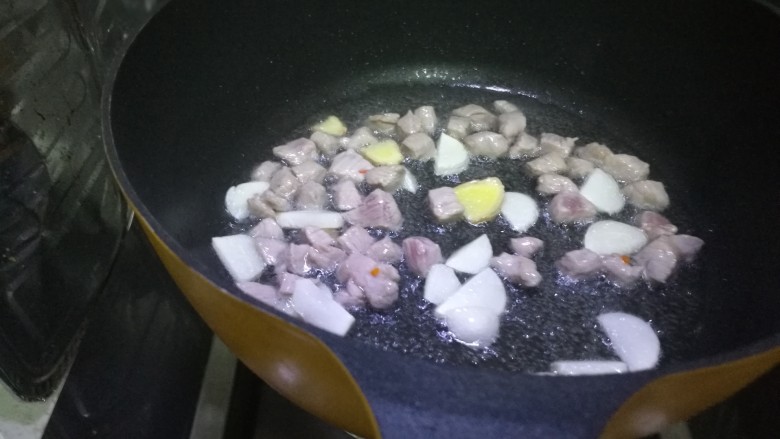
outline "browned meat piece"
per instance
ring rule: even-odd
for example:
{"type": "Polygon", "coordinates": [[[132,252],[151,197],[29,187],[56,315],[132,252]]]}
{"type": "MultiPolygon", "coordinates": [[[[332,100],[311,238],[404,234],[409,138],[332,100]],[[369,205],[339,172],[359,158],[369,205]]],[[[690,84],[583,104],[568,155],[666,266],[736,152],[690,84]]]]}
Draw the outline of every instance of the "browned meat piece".
{"type": "Polygon", "coordinates": [[[552,153],[556,153],[563,157],[567,157],[570,155],[575,143],[578,138],[565,137],[552,133],[542,133],[539,140],[540,145],[543,154],[552,153]]]}
{"type": "Polygon", "coordinates": [[[400,165],[389,165],[385,166],[378,166],[368,171],[365,175],[365,179],[368,184],[374,186],[378,186],[384,190],[392,192],[401,186],[405,175],[406,169],[400,165]]]}
{"type": "Polygon", "coordinates": [[[544,244],[542,240],[538,238],[527,236],[523,237],[517,238],[511,238],[510,245],[513,251],[518,255],[530,258],[543,248],[544,244]]]}
{"type": "Polygon", "coordinates": [[[622,154],[615,154],[605,157],[602,169],[614,177],[618,181],[622,183],[628,183],[645,180],[649,174],[649,164],[632,155],[622,154]]]}
{"type": "Polygon", "coordinates": [[[373,243],[374,244],[375,240],[364,228],[356,226],[352,226],[343,233],[337,240],[341,248],[349,254],[356,253],[360,253],[365,254],[373,243]]]}
{"type": "Polygon", "coordinates": [[[309,181],[300,188],[296,197],[296,206],[302,210],[320,210],[324,208],[328,201],[328,196],[326,190],[323,185],[310,181],[309,181]]]}
{"type": "Polygon", "coordinates": [[[401,144],[406,155],[414,159],[424,161],[430,160],[434,158],[436,154],[436,147],[433,139],[424,133],[414,133],[405,138],[401,144]]]}
{"type": "Polygon", "coordinates": [[[470,133],[470,120],[468,117],[454,116],[449,117],[446,129],[446,133],[452,137],[458,139],[462,139],[470,133]]]}
{"type": "Polygon", "coordinates": [[[677,227],[670,222],[665,216],[653,211],[643,211],[634,218],[634,223],[644,231],[650,240],[652,240],[660,236],[667,235],[673,235],[677,233],[677,227]]]}
{"type": "Polygon", "coordinates": [[[493,102],[493,106],[494,110],[500,114],[514,112],[519,111],[519,108],[515,105],[505,100],[497,100],[493,102]]]}
{"type": "Polygon", "coordinates": [[[428,195],[428,200],[430,208],[432,212],[439,222],[445,222],[455,220],[461,217],[464,211],[464,207],[459,202],[452,187],[442,187],[429,190],[428,195]]]}
{"type": "Polygon", "coordinates": [[[259,252],[267,264],[274,265],[285,264],[284,256],[288,245],[286,241],[270,238],[254,238],[259,252]]]}
{"type": "Polygon", "coordinates": [[[556,262],[556,266],[562,274],[575,279],[582,279],[596,275],[602,267],[602,261],[600,255],[587,249],[580,249],[567,252],[561,259],[556,262]]]}
{"type": "Polygon", "coordinates": [[[589,221],[595,217],[597,212],[595,206],[578,192],[564,191],[554,196],[549,205],[549,211],[551,219],[557,223],[567,223],[589,221]]]}
{"type": "Polygon", "coordinates": [[[331,191],[333,202],[335,208],[342,211],[349,210],[356,208],[362,203],[363,198],[354,183],[354,182],[348,179],[343,179],[331,187],[331,191]]]}
{"type": "Polygon", "coordinates": [[[560,154],[552,152],[553,153],[548,153],[526,163],[526,167],[531,173],[533,175],[537,176],[548,173],[564,173],[567,169],[567,168],[564,158],[560,154]]]}
{"type": "Polygon", "coordinates": [[[406,263],[410,270],[419,276],[426,277],[428,272],[432,266],[443,261],[441,250],[438,244],[425,237],[414,236],[404,239],[402,243],[403,252],[406,263]]]}
{"type": "Polygon", "coordinates": [[[248,210],[251,216],[255,218],[259,218],[263,219],[270,218],[274,218],[276,214],[273,208],[268,205],[264,200],[261,194],[256,194],[247,201],[248,210]]]}
{"type": "Polygon", "coordinates": [[[317,160],[318,156],[317,147],[313,141],[305,138],[298,138],[284,145],[278,146],[273,148],[273,154],[277,157],[284,160],[291,165],[297,165],[309,160],[317,160]]]}
{"type": "Polygon", "coordinates": [[[297,244],[290,244],[284,256],[287,270],[294,274],[301,276],[305,276],[313,267],[309,259],[309,253],[314,250],[311,246],[304,244],[299,245],[297,244]]]}
{"type": "Polygon", "coordinates": [[[250,230],[249,235],[254,238],[267,238],[283,240],[284,238],[284,232],[274,219],[270,218],[267,218],[262,220],[254,227],[250,230]]]}
{"type": "Polygon", "coordinates": [[[396,126],[396,131],[399,137],[403,139],[408,136],[415,133],[423,132],[422,122],[420,118],[416,116],[409,110],[405,115],[398,120],[396,126]]]}
{"type": "Polygon", "coordinates": [[[399,209],[392,195],[380,189],[376,189],[367,196],[359,207],[343,214],[344,219],[351,224],[363,227],[377,227],[392,230],[399,230],[403,222],[403,218],[399,209]]]}
{"type": "Polygon", "coordinates": [[[299,279],[301,279],[301,277],[285,271],[277,272],[277,280],[279,284],[279,289],[278,291],[281,296],[292,296],[295,286],[295,282],[299,279]]]}
{"type": "Polygon", "coordinates": [[[513,139],[525,130],[526,124],[526,118],[522,112],[518,111],[517,111],[500,114],[498,118],[498,132],[508,139],[513,139]]]}
{"type": "Polygon", "coordinates": [[[310,181],[317,183],[322,183],[327,171],[322,165],[314,161],[308,161],[292,167],[292,170],[301,183],[306,183],[310,181]]]}
{"type": "Polygon", "coordinates": [[[472,115],[468,117],[469,121],[469,132],[495,131],[498,127],[498,118],[492,114],[488,113],[478,113],[472,115]]]}
{"type": "Polygon", "coordinates": [[[422,106],[415,109],[414,114],[421,122],[422,127],[424,132],[431,136],[435,133],[437,124],[438,122],[434,107],[430,106],[422,106]]]}
{"type": "Polygon", "coordinates": [[[469,135],[463,139],[464,144],[471,154],[478,156],[483,156],[495,158],[505,155],[509,147],[509,143],[505,137],[497,133],[485,131],[469,135]]]}
{"type": "Polygon", "coordinates": [[[622,287],[628,287],[632,285],[641,278],[644,270],[642,266],[636,266],[625,262],[623,257],[619,255],[602,256],[602,268],[606,275],[607,279],[622,287]]]}
{"type": "Polygon", "coordinates": [[[293,173],[291,169],[287,167],[284,167],[277,172],[276,172],[270,182],[270,190],[271,190],[278,195],[287,199],[292,199],[295,194],[301,185],[301,183],[293,173]]]}
{"type": "Polygon", "coordinates": [[[398,298],[398,281],[400,277],[396,269],[388,264],[380,263],[364,255],[357,253],[353,253],[339,265],[336,275],[339,282],[346,282],[350,280],[364,292],[369,304],[376,309],[385,309],[391,306],[398,298]]]}
{"type": "Polygon", "coordinates": [[[278,195],[272,190],[267,190],[260,195],[260,199],[268,206],[272,209],[277,212],[283,212],[287,211],[292,210],[292,205],[289,200],[278,195]]]}
{"type": "Polygon", "coordinates": [[[336,242],[331,234],[322,229],[316,227],[308,226],[303,229],[304,236],[309,244],[313,247],[317,249],[325,247],[330,246],[336,245],[336,242]]]}
{"type": "Polygon", "coordinates": [[[526,257],[518,255],[513,255],[506,253],[502,253],[497,257],[490,258],[490,266],[496,270],[501,275],[511,282],[530,287],[535,287],[541,282],[542,276],[538,271],[534,261],[526,257]]]}
{"type": "Polygon", "coordinates": [[[372,244],[365,253],[365,254],[373,259],[384,263],[393,264],[401,261],[403,254],[401,247],[390,239],[390,237],[386,236],[384,238],[372,244]]]}
{"type": "Polygon", "coordinates": [[[644,267],[644,275],[647,279],[659,282],[664,283],[672,273],[677,264],[678,258],[676,248],[672,243],[671,236],[660,236],[642,248],[639,252],[634,255],[634,260],[640,265],[644,267]]]}
{"type": "Polygon", "coordinates": [[[329,156],[335,155],[341,147],[339,140],[335,136],[319,131],[315,131],[310,135],[310,140],[314,142],[318,149],[325,154],[329,156]]]}
{"type": "Polygon", "coordinates": [[[272,161],[266,161],[261,163],[261,164],[254,168],[251,175],[251,179],[255,181],[263,181],[267,182],[270,181],[274,173],[278,171],[282,166],[282,164],[278,162],[272,161]]]}
{"type": "Polygon", "coordinates": [[[537,138],[526,133],[520,133],[515,142],[510,148],[508,152],[509,158],[514,159],[521,159],[525,160],[538,157],[542,154],[538,139],[537,138]]]}
{"type": "Polygon", "coordinates": [[[546,173],[548,174],[543,174],[538,177],[537,182],[536,190],[542,194],[553,195],[565,191],[577,192],[579,190],[573,181],[566,177],[556,174],[546,173]]]}
{"type": "Polygon", "coordinates": [[[575,157],[567,157],[565,161],[568,168],[568,174],[571,178],[576,179],[584,179],[595,169],[595,165],[591,162],[587,160],[575,157]]]}
{"type": "Polygon", "coordinates": [[[383,114],[373,115],[369,117],[366,123],[367,126],[377,132],[386,135],[392,135],[395,131],[396,127],[395,127],[400,117],[400,115],[396,113],[385,113],[383,114]]]}
{"type": "Polygon", "coordinates": [[[314,268],[326,271],[331,271],[336,269],[342,261],[346,259],[347,255],[342,249],[332,246],[326,246],[315,248],[312,247],[308,254],[308,260],[313,268],[314,268]]]}
{"type": "Polygon", "coordinates": [[[452,112],[453,115],[463,117],[469,117],[476,114],[489,114],[490,112],[486,109],[478,105],[472,104],[467,104],[467,105],[454,109],[452,112]]]}
{"type": "Polygon", "coordinates": [[[668,207],[670,202],[669,197],[662,183],[657,181],[647,180],[642,180],[626,185],[622,190],[629,203],[641,209],[658,211],[662,211],[668,207]]]}
{"type": "Polygon", "coordinates": [[[379,142],[368,127],[360,127],[350,136],[346,142],[345,147],[348,149],[357,149],[379,142]]]}
{"type": "Polygon", "coordinates": [[[688,262],[691,262],[702,247],[705,242],[699,238],[689,235],[682,234],[680,235],[674,235],[670,237],[671,242],[675,249],[678,256],[688,262]]]}
{"type": "Polygon", "coordinates": [[[573,154],[582,159],[587,160],[599,167],[603,166],[606,158],[613,155],[612,151],[605,145],[593,142],[588,144],[583,147],[576,148],[573,154]]]}
{"type": "Polygon", "coordinates": [[[363,182],[365,173],[374,167],[374,166],[361,155],[353,150],[348,150],[338,154],[334,157],[328,172],[339,177],[347,178],[355,182],[363,182]]]}
{"type": "Polygon", "coordinates": [[[355,284],[352,280],[349,280],[344,288],[339,288],[334,294],[334,300],[345,308],[354,307],[364,307],[366,304],[366,296],[362,289],[355,284]]]}

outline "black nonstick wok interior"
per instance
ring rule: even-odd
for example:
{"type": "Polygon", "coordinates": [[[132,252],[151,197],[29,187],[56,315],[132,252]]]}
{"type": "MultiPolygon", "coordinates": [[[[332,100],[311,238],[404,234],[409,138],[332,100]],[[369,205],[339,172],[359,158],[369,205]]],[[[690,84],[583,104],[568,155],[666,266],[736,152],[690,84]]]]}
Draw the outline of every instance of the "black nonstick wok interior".
{"type": "MultiPolygon", "coordinates": [[[[598,282],[570,285],[558,282],[553,272],[543,272],[545,283],[537,290],[512,291],[515,301],[503,323],[501,340],[486,354],[440,340],[438,327],[413,287],[405,288],[398,310],[361,316],[345,343],[368,344],[441,363],[478,364],[502,370],[544,371],[553,359],[609,358],[611,354],[595,324],[595,316],[604,311],[626,311],[650,320],[660,331],[664,366],[719,355],[779,332],[780,298],[778,291],[778,204],[776,173],[780,96],[778,18],[750,3],[618,4],[593,6],[575,2],[520,3],[516,2],[237,2],[179,1],[169,5],[136,40],[118,73],[111,102],[111,122],[117,158],[134,193],[167,240],[191,265],[232,292],[237,292],[211,252],[210,237],[227,233],[228,220],[222,209],[225,188],[247,179],[252,166],[270,157],[270,148],[293,138],[320,116],[334,113],[355,124],[368,114],[434,105],[441,116],[453,108],[471,102],[485,104],[500,98],[516,102],[527,114],[531,134],[548,131],[605,143],[617,151],[635,154],[651,164],[651,177],[667,184],[673,206],[668,215],[686,233],[701,237],[707,243],[696,265],[684,268],[669,286],[622,291],[598,282]]],[[[544,258],[549,262],[579,245],[571,239],[583,230],[573,230],[548,240],[544,258]]],[[[483,230],[460,224],[441,243],[445,255],[483,230]]],[[[495,173],[514,189],[530,193],[530,180],[504,164],[495,173]]],[[[400,200],[405,215],[414,222],[424,212],[423,193],[400,200]]],[[[478,168],[461,180],[484,176],[478,168]]],[[[500,231],[487,227],[496,238],[500,231]]]]}

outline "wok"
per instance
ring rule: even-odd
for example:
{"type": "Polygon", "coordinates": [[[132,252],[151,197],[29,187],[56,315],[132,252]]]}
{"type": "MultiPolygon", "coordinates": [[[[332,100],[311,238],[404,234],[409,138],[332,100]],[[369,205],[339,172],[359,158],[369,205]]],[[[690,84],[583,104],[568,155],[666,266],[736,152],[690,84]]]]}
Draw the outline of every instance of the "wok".
{"type": "MultiPolygon", "coordinates": [[[[178,0],[164,7],[132,41],[122,62],[116,64],[105,90],[105,140],[110,163],[122,190],[174,280],[208,324],[253,372],[295,403],[339,427],[365,437],[634,437],[649,434],[722,400],[780,362],[780,295],[778,291],[778,186],[775,179],[780,100],[780,21],[769,9],[751,2],[596,2],[426,1],[363,2],[178,0]],[[285,141],[316,118],[333,112],[349,118],[432,103],[439,111],[474,101],[486,103],[501,97],[521,104],[535,127],[601,141],[619,150],[631,151],[652,164],[652,176],[666,183],[685,230],[707,242],[698,262],[676,287],[649,290],[640,295],[616,294],[612,303],[595,289],[564,294],[530,293],[523,301],[565,338],[593,328],[555,312],[586,318],[608,309],[637,313],[662,328],[663,361],[655,370],[614,376],[558,377],[529,373],[481,360],[450,346],[440,358],[414,343],[425,331],[400,321],[386,337],[333,336],[241,296],[209,249],[210,237],[228,233],[222,201],[226,187],[246,179],[253,165],[269,157],[270,148],[285,141]]],[[[522,357],[530,345],[516,344],[512,355],[522,357]]]]}

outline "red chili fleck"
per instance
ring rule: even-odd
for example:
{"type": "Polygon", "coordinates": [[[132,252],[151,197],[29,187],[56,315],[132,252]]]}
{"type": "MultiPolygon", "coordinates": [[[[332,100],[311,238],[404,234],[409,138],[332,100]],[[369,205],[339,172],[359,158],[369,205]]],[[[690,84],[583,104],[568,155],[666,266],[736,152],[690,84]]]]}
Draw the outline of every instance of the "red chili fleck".
{"type": "Polygon", "coordinates": [[[360,169],[358,172],[361,174],[365,174],[370,170],[366,169],[360,169]]]}
{"type": "Polygon", "coordinates": [[[621,255],[620,258],[624,264],[629,265],[631,261],[631,259],[629,256],[625,255],[621,255]]]}
{"type": "Polygon", "coordinates": [[[370,272],[370,273],[373,277],[377,277],[380,273],[380,271],[379,267],[374,267],[370,272]]]}

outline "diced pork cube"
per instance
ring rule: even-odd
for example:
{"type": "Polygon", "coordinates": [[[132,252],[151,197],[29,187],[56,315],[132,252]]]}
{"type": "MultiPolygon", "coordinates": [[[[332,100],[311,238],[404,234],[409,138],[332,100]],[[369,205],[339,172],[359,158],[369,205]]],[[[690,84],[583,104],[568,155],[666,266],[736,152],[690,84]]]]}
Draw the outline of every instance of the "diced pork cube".
{"type": "Polygon", "coordinates": [[[339,246],[349,254],[356,253],[360,253],[365,254],[373,243],[374,244],[375,240],[363,227],[353,226],[348,229],[337,239],[339,246]]]}
{"type": "Polygon", "coordinates": [[[365,175],[365,179],[368,184],[374,186],[378,186],[384,190],[392,192],[401,186],[405,175],[406,169],[400,165],[389,165],[385,166],[378,166],[368,171],[365,175]]]}
{"type": "Polygon", "coordinates": [[[320,131],[315,131],[310,135],[310,140],[314,142],[317,148],[323,153],[329,156],[335,155],[341,147],[341,145],[337,137],[331,135],[320,131]]]}
{"type": "Polygon", "coordinates": [[[303,233],[306,240],[312,247],[316,248],[320,248],[335,245],[336,242],[331,234],[322,229],[312,226],[308,226],[303,229],[303,233]]]}
{"type": "Polygon", "coordinates": [[[274,219],[270,218],[267,218],[262,220],[247,233],[255,239],[260,238],[269,238],[283,240],[284,238],[284,232],[274,219]]]}
{"type": "Polygon", "coordinates": [[[464,144],[472,155],[489,157],[494,158],[500,157],[506,154],[509,148],[509,144],[506,138],[500,134],[488,131],[482,131],[466,136],[463,140],[464,144]]]}
{"type": "Polygon", "coordinates": [[[400,277],[396,269],[388,264],[380,263],[364,255],[354,253],[341,263],[337,271],[337,278],[342,282],[353,281],[356,286],[363,290],[369,303],[374,309],[388,309],[398,298],[398,281],[400,277]]]}
{"type": "Polygon", "coordinates": [[[346,259],[347,255],[342,249],[332,246],[325,246],[317,248],[312,247],[308,255],[308,260],[313,269],[314,268],[326,271],[331,271],[336,269],[342,261],[346,259]]]}
{"type": "Polygon", "coordinates": [[[515,105],[505,100],[497,100],[493,102],[493,107],[495,111],[501,114],[515,112],[519,111],[519,108],[515,105]]]}
{"type": "Polygon", "coordinates": [[[577,179],[584,179],[595,169],[595,165],[591,162],[587,160],[580,158],[570,156],[565,159],[566,164],[568,168],[568,174],[570,178],[577,179]]]}
{"type": "Polygon", "coordinates": [[[549,205],[549,212],[552,220],[557,223],[563,223],[582,222],[591,220],[595,217],[597,212],[594,205],[577,192],[565,191],[557,194],[551,201],[549,205]]]}
{"type": "Polygon", "coordinates": [[[523,237],[517,238],[511,238],[510,245],[515,254],[529,258],[530,258],[543,248],[544,244],[542,240],[538,238],[527,236],[523,237]]]}
{"type": "Polygon", "coordinates": [[[338,154],[334,157],[328,172],[339,177],[349,179],[355,182],[362,182],[366,173],[374,166],[360,154],[353,150],[348,150],[338,154]]]}
{"type": "Polygon", "coordinates": [[[405,115],[398,120],[396,126],[396,131],[399,137],[403,139],[408,136],[415,133],[423,132],[422,122],[419,117],[415,116],[410,110],[405,115]]]}
{"type": "Polygon", "coordinates": [[[298,138],[284,145],[278,146],[273,148],[273,154],[277,157],[284,160],[291,165],[297,165],[305,162],[309,160],[317,160],[318,156],[317,147],[313,141],[305,138],[298,138]]]}
{"type": "Polygon", "coordinates": [[[678,230],[676,226],[669,221],[665,216],[653,211],[643,211],[634,218],[634,223],[644,231],[650,240],[652,240],[660,236],[667,235],[672,235],[676,234],[678,230]]]}
{"type": "Polygon", "coordinates": [[[537,176],[548,173],[564,173],[567,169],[567,168],[564,158],[559,154],[552,151],[526,163],[526,167],[531,173],[533,175],[537,176]]]}
{"type": "Polygon", "coordinates": [[[363,198],[352,180],[347,179],[343,179],[331,187],[331,194],[335,208],[342,211],[354,209],[358,207],[362,202],[363,198]]]}
{"type": "Polygon", "coordinates": [[[425,161],[433,159],[436,154],[436,148],[435,143],[431,137],[424,133],[416,133],[410,135],[403,140],[401,144],[406,154],[410,157],[417,160],[425,161]]]}
{"type": "Polygon", "coordinates": [[[490,112],[485,108],[475,104],[467,104],[467,105],[457,108],[452,111],[452,114],[456,116],[469,117],[475,114],[485,114],[485,113],[489,114],[490,112]]]}
{"type": "Polygon", "coordinates": [[[426,277],[428,272],[433,265],[444,262],[439,245],[428,238],[416,236],[404,239],[402,243],[402,247],[406,263],[410,270],[419,276],[426,277]]]}
{"type": "Polygon", "coordinates": [[[292,296],[295,286],[295,282],[299,279],[303,279],[301,277],[291,273],[285,271],[281,271],[277,273],[277,279],[279,286],[278,292],[282,296],[292,296]]]}
{"type": "Polygon", "coordinates": [[[314,250],[312,247],[306,244],[289,244],[284,256],[287,269],[294,274],[301,276],[305,276],[313,267],[309,259],[309,253],[314,250]]]}
{"type": "Polygon", "coordinates": [[[287,199],[292,199],[295,194],[301,185],[301,183],[289,167],[284,167],[276,172],[270,182],[270,190],[271,190],[278,195],[287,199]]]}
{"type": "Polygon", "coordinates": [[[274,173],[278,171],[282,166],[282,164],[278,162],[272,161],[265,161],[253,169],[251,176],[251,179],[255,181],[263,181],[267,182],[270,181],[274,173]]]}
{"type": "Polygon", "coordinates": [[[680,235],[674,235],[670,237],[672,245],[673,245],[679,257],[688,262],[692,261],[705,242],[699,238],[689,235],[682,234],[680,235]]]}
{"type": "Polygon", "coordinates": [[[367,126],[377,132],[386,135],[392,135],[396,129],[396,124],[400,118],[400,114],[394,113],[385,113],[383,114],[373,115],[369,117],[366,123],[367,126]]]}
{"type": "Polygon", "coordinates": [[[338,289],[334,294],[334,300],[345,308],[356,307],[364,307],[366,303],[366,296],[362,289],[355,284],[353,280],[349,280],[344,288],[338,289]]]}
{"type": "Polygon", "coordinates": [[[525,130],[526,124],[526,117],[522,112],[518,111],[517,111],[500,114],[498,118],[498,132],[508,139],[514,139],[525,130]]]}
{"type": "Polygon", "coordinates": [[[440,187],[442,188],[431,189],[428,193],[428,200],[431,211],[439,222],[445,222],[455,220],[461,217],[465,209],[458,200],[453,188],[449,187],[440,187]]]}
{"type": "Polygon", "coordinates": [[[434,107],[430,106],[422,106],[415,109],[414,114],[421,122],[424,133],[426,133],[431,136],[434,135],[436,128],[438,122],[434,107]]]}
{"type": "Polygon", "coordinates": [[[632,257],[640,265],[644,267],[644,275],[647,279],[663,283],[665,283],[676,267],[678,260],[677,251],[669,236],[660,236],[648,244],[632,257]]]}
{"type": "Polygon", "coordinates": [[[605,157],[602,169],[611,175],[617,180],[622,183],[628,183],[645,180],[649,174],[649,164],[632,155],[624,154],[615,154],[605,157]]]}
{"type": "Polygon", "coordinates": [[[497,129],[498,125],[498,118],[492,114],[488,113],[478,113],[472,115],[468,117],[469,121],[469,131],[472,132],[493,131],[497,129]]]}
{"type": "Polygon", "coordinates": [[[299,210],[322,210],[326,205],[328,201],[328,196],[326,190],[323,185],[310,181],[301,186],[298,192],[295,203],[299,210]]]}
{"type": "Polygon", "coordinates": [[[538,139],[530,134],[524,133],[520,133],[516,139],[515,142],[510,148],[508,152],[509,158],[514,159],[520,159],[525,160],[538,157],[542,154],[538,139]]]}
{"type": "Polygon", "coordinates": [[[278,195],[272,190],[268,190],[260,195],[260,199],[267,205],[272,209],[277,212],[284,212],[288,211],[292,209],[292,203],[287,199],[278,195]]]}
{"type": "Polygon", "coordinates": [[[301,183],[306,183],[310,181],[317,183],[322,183],[327,171],[322,165],[314,161],[308,161],[292,167],[292,170],[301,183]]]}
{"type": "Polygon", "coordinates": [[[377,227],[392,230],[399,230],[403,222],[403,218],[399,209],[392,195],[380,189],[376,189],[368,195],[360,206],[343,214],[345,220],[354,225],[365,227],[377,227]]]}
{"type": "Polygon", "coordinates": [[[344,146],[348,149],[359,149],[365,146],[373,144],[378,142],[377,138],[373,134],[371,130],[367,127],[361,127],[356,129],[352,135],[346,141],[344,146]]]}
{"type": "Polygon", "coordinates": [[[468,117],[454,116],[450,116],[446,128],[446,133],[452,137],[456,139],[462,139],[467,136],[470,132],[470,121],[468,117]]]}
{"type": "Polygon", "coordinates": [[[575,143],[578,138],[565,137],[552,133],[542,133],[539,140],[540,145],[543,154],[552,153],[556,153],[563,157],[567,157],[570,155],[575,143]]]}
{"type": "Polygon", "coordinates": [[[287,250],[288,243],[282,240],[270,238],[254,238],[259,252],[268,265],[277,265],[287,263],[284,259],[285,253],[287,250]]]}
{"type": "Polygon", "coordinates": [[[562,274],[575,279],[584,279],[596,275],[602,267],[602,261],[600,255],[587,249],[580,249],[567,252],[561,259],[556,262],[556,266],[562,274]]]}
{"type": "Polygon", "coordinates": [[[273,208],[266,203],[263,198],[261,194],[255,194],[247,201],[247,205],[250,216],[257,218],[263,219],[270,218],[274,218],[276,214],[273,208]]]}
{"type": "Polygon", "coordinates": [[[565,191],[577,192],[578,190],[577,186],[573,181],[568,178],[557,174],[547,173],[539,176],[537,180],[537,184],[536,188],[537,192],[548,195],[553,195],[565,191]]]}
{"type": "Polygon", "coordinates": [[[377,261],[389,264],[394,264],[401,261],[403,254],[401,247],[390,239],[390,237],[386,236],[383,239],[379,240],[372,244],[365,253],[368,256],[377,261]]]}
{"type": "Polygon", "coordinates": [[[657,211],[662,211],[668,207],[670,202],[669,197],[662,183],[657,181],[647,180],[642,180],[626,185],[622,190],[629,203],[641,209],[657,211]]]}
{"type": "Polygon", "coordinates": [[[500,256],[491,258],[490,262],[490,266],[511,282],[530,287],[535,287],[541,282],[542,276],[538,271],[534,261],[526,257],[518,255],[513,255],[503,252],[500,256]]]}
{"type": "Polygon", "coordinates": [[[632,285],[641,278],[644,270],[642,266],[631,265],[630,262],[625,261],[623,256],[619,255],[602,256],[602,268],[606,275],[607,279],[622,287],[628,287],[632,285]]]}
{"type": "Polygon", "coordinates": [[[573,154],[580,158],[591,162],[595,165],[599,167],[603,166],[606,158],[613,155],[612,151],[605,145],[593,142],[588,144],[583,147],[576,148],[573,154]]]}

